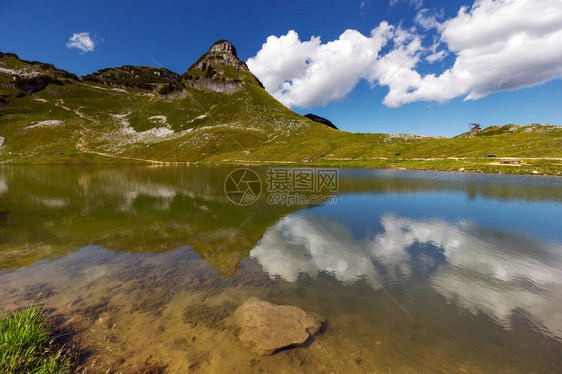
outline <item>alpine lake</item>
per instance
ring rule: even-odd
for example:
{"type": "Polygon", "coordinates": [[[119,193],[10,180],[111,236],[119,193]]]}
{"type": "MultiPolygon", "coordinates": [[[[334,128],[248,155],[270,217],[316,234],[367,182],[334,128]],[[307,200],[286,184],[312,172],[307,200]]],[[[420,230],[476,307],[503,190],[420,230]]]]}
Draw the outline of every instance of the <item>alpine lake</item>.
{"type": "Polygon", "coordinates": [[[334,197],[326,203],[289,204],[272,200],[267,189],[272,175],[268,167],[251,168],[261,182],[258,198],[245,206],[230,201],[228,178],[235,166],[0,166],[0,310],[13,310],[39,304],[49,311],[58,340],[78,353],[82,370],[91,373],[562,373],[562,177],[551,177],[387,170],[337,169],[337,187],[330,190],[334,197]],[[240,342],[233,312],[251,296],[280,305],[292,305],[323,316],[326,320],[320,332],[300,346],[283,349],[270,356],[259,356],[240,342]]]}

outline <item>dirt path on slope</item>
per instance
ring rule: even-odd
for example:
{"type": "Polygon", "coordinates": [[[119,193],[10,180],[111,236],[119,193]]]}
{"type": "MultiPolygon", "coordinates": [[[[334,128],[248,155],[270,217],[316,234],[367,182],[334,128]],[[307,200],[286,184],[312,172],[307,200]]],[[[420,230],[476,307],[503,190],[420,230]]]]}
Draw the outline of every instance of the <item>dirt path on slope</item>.
{"type": "MultiPolygon", "coordinates": [[[[146,162],[156,164],[166,164],[166,162],[159,161],[155,160],[147,159],[136,158],[124,156],[119,156],[107,153],[96,151],[91,150],[87,148],[85,139],[87,134],[92,131],[88,126],[81,125],[80,135],[79,139],[76,143],[75,146],[78,151],[85,153],[94,154],[106,157],[113,158],[128,160],[133,160],[146,162]]],[[[64,102],[61,98],[55,105],[63,109],[71,112],[81,118],[91,122],[97,125],[100,125],[100,123],[97,119],[86,116],[85,114],[77,110],[74,110],[64,106],[64,102]]]]}

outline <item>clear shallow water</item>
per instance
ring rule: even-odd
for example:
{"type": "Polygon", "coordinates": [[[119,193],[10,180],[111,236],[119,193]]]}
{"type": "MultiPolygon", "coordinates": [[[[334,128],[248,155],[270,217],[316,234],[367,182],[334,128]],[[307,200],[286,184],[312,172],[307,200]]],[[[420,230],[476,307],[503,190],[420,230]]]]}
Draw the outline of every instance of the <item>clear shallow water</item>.
{"type": "Polygon", "coordinates": [[[279,372],[483,372],[562,372],[562,180],[556,178],[397,171],[341,170],[337,204],[308,207],[269,206],[265,196],[249,208],[232,205],[222,190],[229,168],[143,167],[4,167],[0,169],[0,309],[12,309],[38,302],[50,309],[67,342],[82,351],[82,362],[88,372],[132,372],[150,368],[171,372],[279,372]],[[258,357],[241,346],[230,314],[251,295],[276,303],[296,305],[327,317],[326,329],[306,347],[283,351],[271,357],[258,357]]]}

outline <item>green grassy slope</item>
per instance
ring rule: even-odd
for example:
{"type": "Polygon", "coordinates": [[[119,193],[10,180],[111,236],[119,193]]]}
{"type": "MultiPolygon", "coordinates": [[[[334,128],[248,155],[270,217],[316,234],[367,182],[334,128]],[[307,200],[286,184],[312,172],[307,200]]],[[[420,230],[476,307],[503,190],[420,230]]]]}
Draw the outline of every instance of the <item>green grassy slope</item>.
{"type": "Polygon", "coordinates": [[[58,70],[48,67],[40,69],[11,55],[0,56],[0,95],[2,101],[0,112],[0,135],[4,139],[0,151],[0,161],[28,163],[56,162],[58,155],[61,161],[68,162],[70,157],[87,162],[84,152],[98,157],[107,156],[125,159],[139,158],[178,162],[195,162],[219,153],[255,148],[278,139],[305,134],[308,130],[323,127],[291,111],[272,98],[260,85],[259,81],[246,69],[240,70],[233,66],[221,64],[220,53],[214,52],[203,55],[201,61],[208,62],[202,71],[194,66],[182,77],[167,70],[148,67],[123,67],[103,70],[79,79],[70,76],[62,82],[51,83],[38,90],[25,90],[18,87],[18,81],[56,76],[58,70]],[[229,93],[220,92],[225,88],[229,93]]]}
{"type": "Polygon", "coordinates": [[[101,70],[84,77],[78,77],[47,64],[23,61],[10,54],[0,54],[0,162],[9,163],[183,162],[188,163],[255,163],[282,162],[301,163],[305,158],[318,165],[373,167],[396,167],[450,170],[466,169],[499,172],[531,173],[537,169],[539,173],[557,174],[561,169],[559,160],[526,160],[530,158],[562,158],[562,127],[544,125],[491,127],[476,133],[466,133],[454,138],[438,138],[404,135],[350,133],[336,130],[310,120],[286,108],[266,92],[259,81],[236,56],[234,48],[226,41],[217,43],[182,75],[160,68],[128,66],[101,70]],[[485,159],[487,155],[524,158],[518,165],[507,165],[493,159],[485,159]],[[443,160],[451,157],[462,158],[467,160],[443,160]]]}

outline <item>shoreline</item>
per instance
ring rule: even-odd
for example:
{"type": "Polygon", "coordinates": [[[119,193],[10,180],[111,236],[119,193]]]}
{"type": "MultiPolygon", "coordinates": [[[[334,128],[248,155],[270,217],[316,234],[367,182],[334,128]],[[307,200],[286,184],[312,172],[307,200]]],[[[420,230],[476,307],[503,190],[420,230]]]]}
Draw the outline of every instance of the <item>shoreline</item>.
{"type": "MultiPolygon", "coordinates": [[[[40,160],[29,162],[0,161],[0,165],[66,165],[70,166],[103,165],[140,165],[163,166],[257,166],[320,167],[343,168],[400,170],[437,171],[470,173],[484,173],[493,174],[546,176],[562,176],[562,158],[489,157],[466,157],[426,158],[385,158],[361,159],[296,161],[286,160],[230,160],[226,159],[219,161],[206,160],[193,162],[146,160],[126,157],[127,156],[111,157],[106,156],[99,159],[89,160],[81,159],[75,157],[68,157],[63,160],[40,160]]],[[[80,155],[89,155],[89,153],[83,153],[80,155]]]]}

